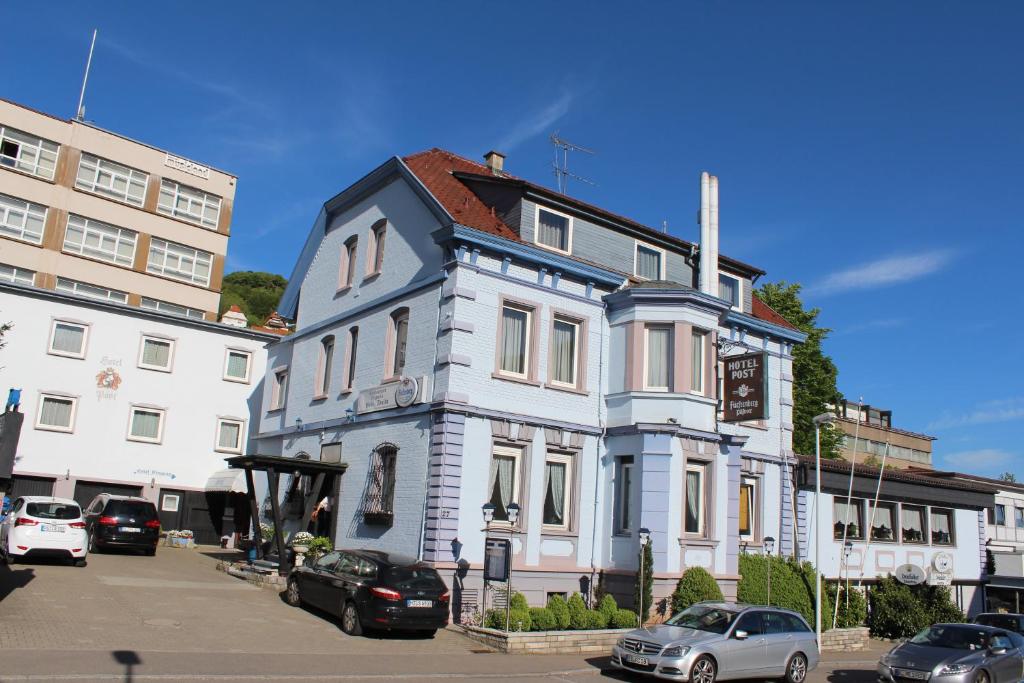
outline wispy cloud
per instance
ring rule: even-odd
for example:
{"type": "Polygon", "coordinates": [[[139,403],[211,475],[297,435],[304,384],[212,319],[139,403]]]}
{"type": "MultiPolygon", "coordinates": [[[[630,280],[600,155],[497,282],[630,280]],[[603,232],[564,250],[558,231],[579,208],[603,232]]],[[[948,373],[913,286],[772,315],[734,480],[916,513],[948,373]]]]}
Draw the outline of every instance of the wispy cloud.
{"type": "Polygon", "coordinates": [[[1016,455],[1008,451],[1001,449],[988,448],[955,452],[946,454],[941,454],[938,458],[944,468],[960,471],[992,471],[1005,467],[1015,461],[1016,455]]]}
{"type": "Polygon", "coordinates": [[[913,254],[886,257],[833,273],[823,280],[808,287],[806,292],[821,296],[893,285],[913,281],[940,271],[952,261],[954,251],[946,249],[938,249],[913,254]]]}
{"type": "Polygon", "coordinates": [[[1012,398],[989,401],[978,404],[972,411],[958,415],[947,412],[927,426],[928,430],[940,430],[961,427],[1012,421],[1024,419],[1024,397],[1014,397],[1012,398]]]}
{"type": "Polygon", "coordinates": [[[504,151],[510,151],[525,141],[537,135],[548,132],[553,125],[568,113],[575,98],[575,94],[566,88],[557,98],[518,122],[500,139],[498,148],[504,151]]]}
{"type": "Polygon", "coordinates": [[[898,328],[904,326],[908,321],[904,318],[880,318],[853,324],[837,329],[832,333],[832,337],[849,335],[898,328]]]}

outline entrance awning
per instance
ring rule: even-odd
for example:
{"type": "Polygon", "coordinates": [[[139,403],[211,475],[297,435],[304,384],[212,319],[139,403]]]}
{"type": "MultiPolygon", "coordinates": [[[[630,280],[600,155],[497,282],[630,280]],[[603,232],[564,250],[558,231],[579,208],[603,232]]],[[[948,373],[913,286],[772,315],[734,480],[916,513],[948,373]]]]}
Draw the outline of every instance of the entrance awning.
{"type": "Polygon", "coordinates": [[[205,492],[246,493],[246,487],[244,470],[234,469],[226,469],[217,472],[210,476],[205,487],[205,492]]]}

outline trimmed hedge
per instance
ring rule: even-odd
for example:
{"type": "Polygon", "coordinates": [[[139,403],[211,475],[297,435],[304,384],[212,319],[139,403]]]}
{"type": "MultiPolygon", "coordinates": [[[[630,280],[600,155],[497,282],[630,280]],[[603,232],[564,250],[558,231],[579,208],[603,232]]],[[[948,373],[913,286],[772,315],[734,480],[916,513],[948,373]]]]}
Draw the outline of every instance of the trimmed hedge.
{"type": "Polygon", "coordinates": [[[529,609],[529,613],[531,618],[531,630],[538,631],[544,631],[557,630],[558,624],[555,616],[549,608],[538,608],[534,607],[529,609]]]}
{"type": "Polygon", "coordinates": [[[636,613],[630,610],[621,608],[616,611],[609,624],[610,628],[635,628],[638,624],[638,617],[636,613]]]}
{"type": "Polygon", "coordinates": [[[609,623],[610,623],[618,609],[617,604],[613,596],[609,594],[605,594],[601,599],[598,605],[598,611],[604,614],[609,623]]]}
{"type": "MultiPolygon", "coordinates": [[[[769,566],[771,571],[771,604],[799,612],[812,625],[815,620],[815,574],[813,565],[808,562],[801,563],[789,558],[748,554],[740,554],[739,559],[739,572],[741,576],[737,589],[737,601],[745,603],[759,605],[768,605],[768,592],[767,583],[769,566]]],[[[824,590],[822,597],[822,623],[825,628],[831,626],[832,604],[828,591],[824,590]]]]}
{"type": "MultiPolygon", "coordinates": [[[[850,586],[848,599],[846,585],[840,587],[837,583],[833,582],[827,585],[827,594],[831,603],[835,605],[838,599],[838,610],[836,614],[836,628],[848,628],[864,626],[867,615],[867,603],[863,592],[854,586],[850,586]]],[[[826,615],[827,625],[831,624],[832,615],[826,615]]]]}
{"type": "Polygon", "coordinates": [[[585,617],[586,629],[598,630],[607,628],[609,621],[608,617],[602,612],[598,610],[588,610],[585,617]]]}
{"type": "Polygon", "coordinates": [[[570,614],[568,606],[565,599],[556,594],[550,597],[547,604],[547,608],[551,611],[556,621],[557,628],[561,630],[569,629],[570,625],[570,614]]]}
{"type": "Polygon", "coordinates": [[[485,626],[494,629],[504,631],[508,622],[510,632],[531,630],[532,623],[530,609],[523,609],[511,608],[507,616],[505,609],[496,609],[488,610],[485,620],[485,626]]]}
{"type": "Polygon", "coordinates": [[[569,628],[573,630],[584,630],[588,628],[588,618],[587,614],[588,610],[584,601],[580,593],[576,592],[570,596],[568,603],[568,608],[570,619],[569,628]]]}
{"type": "Polygon", "coordinates": [[[672,614],[680,612],[692,605],[699,602],[709,600],[723,600],[724,597],[714,577],[705,569],[701,567],[692,567],[683,572],[671,597],[671,606],[672,614]]]}
{"type": "Polygon", "coordinates": [[[867,621],[872,636],[890,638],[900,638],[912,636],[923,628],[935,623],[964,622],[965,616],[952,601],[949,589],[943,586],[931,586],[924,584],[909,586],[900,582],[891,575],[877,582],[870,591],[871,614],[867,621]]]}

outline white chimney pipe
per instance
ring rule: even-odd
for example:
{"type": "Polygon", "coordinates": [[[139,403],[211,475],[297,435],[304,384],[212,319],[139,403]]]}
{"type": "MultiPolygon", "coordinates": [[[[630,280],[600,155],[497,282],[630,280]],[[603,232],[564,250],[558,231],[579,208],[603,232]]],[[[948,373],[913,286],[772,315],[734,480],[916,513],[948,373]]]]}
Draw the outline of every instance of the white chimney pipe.
{"type": "Polygon", "coordinates": [[[710,210],[709,269],[710,293],[715,296],[719,296],[719,182],[717,176],[710,176],[710,210]]]}
{"type": "Polygon", "coordinates": [[[709,260],[711,223],[710,212],[710,176],[708,172],[702,172],[701,177],[700,235],[699,264],[699,290],[703,293],[712,293],[709,282],[710,264],[709,260]]]}

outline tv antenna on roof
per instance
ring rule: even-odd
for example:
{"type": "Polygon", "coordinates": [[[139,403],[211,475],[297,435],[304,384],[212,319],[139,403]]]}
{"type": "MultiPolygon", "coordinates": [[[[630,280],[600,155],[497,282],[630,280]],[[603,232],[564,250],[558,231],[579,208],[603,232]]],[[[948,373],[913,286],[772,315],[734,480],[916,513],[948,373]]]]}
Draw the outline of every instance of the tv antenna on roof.
{"type": "Polygon", "coordinates": [[[580,152],[591,155],[596,154],[593,150],[577,145],[559,137],[557,131],[550,135],[550,140],[554,147],[554,160],[552,166],[558,187],[558,191],[562,194],[566,194],[568,181],[571,178],[592,185],[597,186],[594,182],[586,178],[570,172],[568,168],[568,155],[569,151],[580,152]]]}
{"type": "Polygon", "coordinates": [[[78,106],[76,110],[75,118],[79,121],[83,121],[85,116],[84,100],[87,82],[96,41],[97,33],[97,29],[94,29],[82,84],[78,106]]]}

